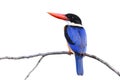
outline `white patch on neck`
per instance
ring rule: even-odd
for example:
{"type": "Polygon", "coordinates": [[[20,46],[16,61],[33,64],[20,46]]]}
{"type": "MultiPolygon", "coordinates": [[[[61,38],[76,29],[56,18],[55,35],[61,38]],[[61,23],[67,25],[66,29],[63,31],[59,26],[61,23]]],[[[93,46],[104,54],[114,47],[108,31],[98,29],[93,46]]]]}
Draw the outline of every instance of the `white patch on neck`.
{"type": "Polygon", "coordinates": [[[82,26],[83,25],[79,24],[68,22],[68,25],[78,26],[82,26]]]}

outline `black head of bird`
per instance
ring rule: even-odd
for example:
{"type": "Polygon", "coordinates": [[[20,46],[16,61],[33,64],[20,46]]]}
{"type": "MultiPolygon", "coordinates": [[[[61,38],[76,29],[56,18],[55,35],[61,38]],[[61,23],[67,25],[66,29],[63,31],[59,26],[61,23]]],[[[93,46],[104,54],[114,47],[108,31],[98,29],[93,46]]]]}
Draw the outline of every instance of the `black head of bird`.
{"type": "Polygon", "coordinates": [[[76,15],[71,13],[65,14],[54,13],[48,12],[48,14],[52,15],[52,16],[57,18],[60,19],[69,21],[73,23],[82,25],[82,22],[80,18],[76,15]]]}

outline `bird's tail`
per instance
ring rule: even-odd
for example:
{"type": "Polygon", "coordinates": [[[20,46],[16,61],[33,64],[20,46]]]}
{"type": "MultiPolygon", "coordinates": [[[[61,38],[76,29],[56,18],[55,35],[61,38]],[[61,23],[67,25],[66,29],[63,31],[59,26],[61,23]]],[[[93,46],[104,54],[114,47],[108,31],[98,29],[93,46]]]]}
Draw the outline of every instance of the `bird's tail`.
{"type": "Polygon", "coordinates": [[[83,68],[83,56],[81,56],[77,54],[75,54],[76,64],[76,70],[78,75],[83,75],[83,71],[84,73],[83,68]]]}

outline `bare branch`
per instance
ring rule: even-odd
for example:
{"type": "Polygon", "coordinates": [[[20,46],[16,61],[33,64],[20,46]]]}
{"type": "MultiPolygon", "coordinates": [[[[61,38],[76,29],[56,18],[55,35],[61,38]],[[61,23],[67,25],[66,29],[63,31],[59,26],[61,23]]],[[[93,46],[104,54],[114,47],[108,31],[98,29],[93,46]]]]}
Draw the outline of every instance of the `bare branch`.
{"type": "MultiPolygon", "coordinates": [[[[35,66],[28,74],[25,78],[24,80],[28,80],[27,79],[30,75],[36,68],[44,57],[50,55],[56,55],[69,54],[69,53],[65,51],[60,51],[62,52],[52,52],[44,53],[40,53],[32,55],[25,56],[13,57],[5,56],[7,57],[0,57],[0,61],[1,60],[7,59],[14,60],[27,59],[36,57],[41,56],[42,56],[39,60],[35,66]]],[[[109,64],[105,61],[94,55],[88,54],[86,53],[82,53],[84,54],[79,54],[81,55],[89,57],[94,59],[104,64],[105,65],[119,76],[120,76],[120,72],[115,69],[109,64]]]]}
{"type": "Polygon", "coordinates": [[[25,78],[24,80],[28,80],[27,79],[30,75],[37,67],[41,61],[44,57],[43,55],[39,60],[35,66],[28,74],[25,78]]]}
{"type": "Polygon", "coordinates": [[[8,59],[13,60],[26,59],[32,58],[40,56],[46,56],[51,55],[55,55],[68,54],[68,52],[64,51],[60,51],[62,52],[54,52],[42,53],[35,54],[26,56],[13,57],[8,56],[2,57],[0,57],[0,60],[8,59]]]}
{"type": "Polygon", "coordinates": [[[120,76],[120,72],[116,70],[109,64],[105,61],[94,55],[92,55],[85,53],[87,54],[83,54],[83,55],[97,60],[105,65],[114,72],[119,76],[120,76]]]}

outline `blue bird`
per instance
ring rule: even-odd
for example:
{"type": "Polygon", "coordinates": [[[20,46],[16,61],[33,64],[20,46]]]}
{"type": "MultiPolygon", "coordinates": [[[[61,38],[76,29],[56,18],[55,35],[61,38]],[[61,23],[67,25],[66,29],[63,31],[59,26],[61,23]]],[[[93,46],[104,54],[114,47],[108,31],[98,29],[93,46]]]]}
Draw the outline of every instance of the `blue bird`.
{"type": "Polygon", "coordinates": [[[80,18],[76,15],[71,13],[65,14],[53,13],[49,12],[47,13],[59,19],[65,20],[70,22],[69,24],[65,26],[64,31],[65,37],[67,41],[70,55],[71,53],[75,53],[76,67],[76,71],[78,75],[83,75],[84,71],[83,70],[83,55],[79,55],[85,53],[86,53],[87,42],[86,33],[85,29],[82,27],[82,22],[80,18]]]}

